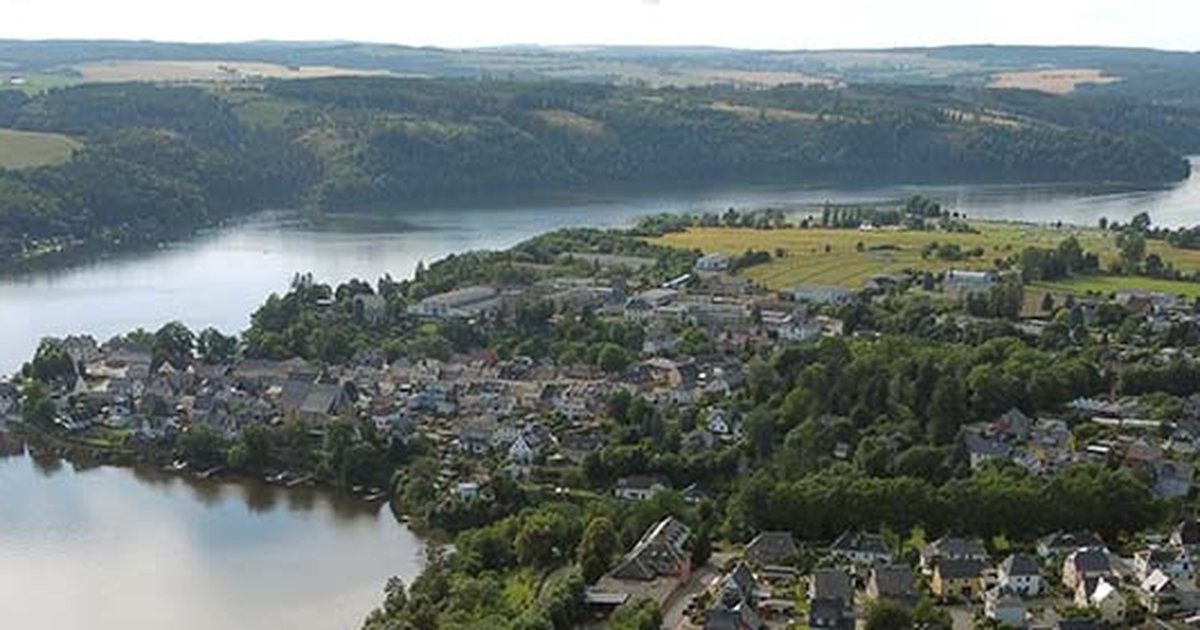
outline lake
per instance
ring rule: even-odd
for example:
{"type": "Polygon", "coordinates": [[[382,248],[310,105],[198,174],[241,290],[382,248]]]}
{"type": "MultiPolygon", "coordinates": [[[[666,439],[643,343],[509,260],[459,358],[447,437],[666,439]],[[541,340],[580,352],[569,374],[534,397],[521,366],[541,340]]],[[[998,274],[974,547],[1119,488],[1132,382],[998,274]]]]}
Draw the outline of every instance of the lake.
{"type": "Polygon", "coordinates": [[[204,481],[110,467],[78,471],[65,462],[35,460],[27,455],[0,457],[0,626],[25,630],[170,628],[176,630],[211,630],[225,628],[320,630],[360,628],[364,616],[382,601],[382,588],[388,577],[397,574],[410,584],[423,562],[423,543],[382,507],[309,489],[285,490],[261,484],[204,481]]]}
{"type": "Polygon", "coordinates": [[[592,193],[524,201],[503,201],[455,207],[405,207],[377,217],[314,225],[291,212],[269,212],[155,251],[119,256],[61,270],[37,272],[0,279],[0,374],[13,372],[30,357],[41,337],[89,332],[101,341],[141,326],[151,330],[176,319],[196,329],[212,325],[232,333],[246,328],[250,312],[272,291],[284,292],[296,272],[311,272],[320,280],[334,283],[354,277],[375,281],[386,272],[399,279],[410,275],[418,261],[430,262],[451,253],[480,248],[504,248],[546,230],[569,226],[623,226],[652,213],[722,211],[727,208],[795,207],[826,202],[867,203],[901,199],[919,192],[971,217],[1095,225],[1100,217],[1123,221],[1144,210],[1159,224],[1175,226],[1200,221],[1200,177],[1179,184],[1146,190],[1070,185],[899,186],[831,189],[778,186],[751,186],[666,193],[626,192],[592,193]]]}

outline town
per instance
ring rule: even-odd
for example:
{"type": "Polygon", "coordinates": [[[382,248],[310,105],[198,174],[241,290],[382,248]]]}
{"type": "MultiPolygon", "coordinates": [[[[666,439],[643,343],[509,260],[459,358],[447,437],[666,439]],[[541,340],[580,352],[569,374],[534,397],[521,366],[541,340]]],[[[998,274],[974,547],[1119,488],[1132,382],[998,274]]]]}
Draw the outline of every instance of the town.
{"type": "MultiPolygon", "coordinates": [[[[1200,335],[1194,302],[1175,295],[1132,288],[1110,294],[1023,296],[1021,274],[1011,266],[925,269],[873,276],[859,288],[809,283],[771,290],[742,273],[781,252],[708,253],[653,244],[638,231],[578,230],[547,234],[508,251],[462,255],[419,269],[413,281],[351,282],[332,288],[299,275],[286,295],[268,298],[241,339],[173,324],[100,342],[85,335],[46,340],[20,375],[0,387],[0,440],[113,463],[151,465],[191,476],[250,475],[281,485],[325,483],[370,501],[388,500],[402,517],[457,538],[453,555],[431,559],[427,574],[482,569],[501,578],[524,566],[552,571],[578,558],[583,573],[572,624],[648,616],[671,628],[1118,627],[1148,621],[1181,627],[1200,611],[1194,561],[1200,542],[1193,488],[1200,434],[1200,369],[1191,352],[1200,335]],[[516,548],[513,559],[491,561],[483,541],[493,534],[516,548]],[[590,518],[556,512],[561,505],[579,505],[590,518]],[[526,534],[545,549],[523,548],[526,534]]],[[[397,615],[421,601],[388,593],[397,615]]]]}

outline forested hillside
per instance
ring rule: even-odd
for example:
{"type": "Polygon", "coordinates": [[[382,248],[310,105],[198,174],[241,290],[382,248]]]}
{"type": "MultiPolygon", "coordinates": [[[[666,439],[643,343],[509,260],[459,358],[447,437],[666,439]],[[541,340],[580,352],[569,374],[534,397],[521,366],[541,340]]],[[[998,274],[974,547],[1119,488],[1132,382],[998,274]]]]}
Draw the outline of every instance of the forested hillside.
{"type": "Polygon", "coordinates": [[[0,173],[0,262],[24,261],[63,250],[162,240],[228,217],[273,205],[304,205],[315,211],[474,194],[622,184],[682,185],[693,182],[738,181],[806,182],[1099,181],[1155,183],[1186,178],[1189,167],[1176,151],[1200,148],[1200,118],[1193,112],[1111,101],[1080,109],[1073,99],[1016,92],[938,87],[870,86],[839,88],[788,86],[756,91],[730,87],[652,88],[580,83],[405,79],[347,77],[216,87],[95,84],[58,89],[32,96],[0,90],[0,127],[65,134],[85,143],[67,164],[0,173]]]}

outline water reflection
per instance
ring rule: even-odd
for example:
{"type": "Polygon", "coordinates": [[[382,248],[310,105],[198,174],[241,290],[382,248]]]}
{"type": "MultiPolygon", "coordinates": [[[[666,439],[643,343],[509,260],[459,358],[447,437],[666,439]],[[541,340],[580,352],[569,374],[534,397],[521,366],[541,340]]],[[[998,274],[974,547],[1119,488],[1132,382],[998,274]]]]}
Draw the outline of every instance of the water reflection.
{"type": "Polygon", "coordinates": [[[423,552],[421,541],[378,506],[309,488],[294,492],[253,481],[243,483],[166,475],[157,470],[101,467],[77,471],[46,455],[19,455],[0,459],[0,599],[4,608],[3,627],[30,629],[86,628],[100,630],[157,627],[202,630],[217,628],[358,628],[363,615],[379,601],[379,592],[388,576],[399,575],[410,581],[418,572],[423,552]]]}

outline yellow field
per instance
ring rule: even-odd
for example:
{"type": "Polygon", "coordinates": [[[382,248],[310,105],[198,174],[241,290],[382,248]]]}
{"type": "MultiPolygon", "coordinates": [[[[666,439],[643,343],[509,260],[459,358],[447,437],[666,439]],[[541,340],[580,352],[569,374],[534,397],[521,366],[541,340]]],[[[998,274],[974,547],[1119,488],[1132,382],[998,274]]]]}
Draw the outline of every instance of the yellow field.
{"type": "Polygon", "coordinates": [[[243,61],[200,60],[118,60],[112,61],[84,63],[74,67],[85,82],[131,81],[237,81],[249,78],[313,78],[335,76],[391,76],[390,72],[323,66],[288,67],[274,63],[243,61]]]}
{"type": "Polygon", "coordinates": [[[68,160],[74,151],[82,146],[80,142],[70,137],[58,134],[20,131],[0,128],[0,168],[17,169],[62,163],[68,160]]]}
{"type": "MultiPolygon", "coordinates": [[[[801,229],[763,230],[732,228],[696,228],[650,240],[667,246],[711,252],[740,254],[750,249],[770,251],[774,257],[777,249],[783,249],[785,256],[746,270],[743,274],[773,290],[801,284],[827,284],[859,288],[874,275],[897,273],[907,269],[941,271],[951,268],[966,269],[992,268],[995,260],[1015,255],[1026,246],[1052,247],[1071,235],[1075,235],[1085,250],[1098,253],[1104,267],[1117,256],[1113,235],[1098,230],[1074,228],[1057,229],[1010,223],[979,222],[971,224],[979,230],[979,234],[959,234],[923,231],[801,229]],[[921,249],[932,242],[956,244],[965,251],[978,246],[984,249],[983,257],[956,262],[922,258],[921,249]],[[880,246],[895,249],[869,251],[880,246]],[[860,241],[865,251],[857,251],[860,241]]],[[[1200,270],[1200,251],[1173,249],[1160,242],[1149,242],[1147,252],[1154,252],[1184,271],[1200,270]]],[[[1067,290],[1068,284],[1061,284],[1055,290],[1067,290]]]]}
{"type": "Polygon", "coordinates": [[[987,87],[1035,90],[1055,94],[1070,94],[1081,84],[1105,84],[1121,81],[1121,78],[1106,75],[1095,69],[1058,69],[1054,70],[1038,70],[1000,73],[995,75],[987,87]]]}

